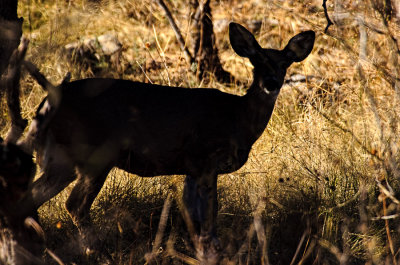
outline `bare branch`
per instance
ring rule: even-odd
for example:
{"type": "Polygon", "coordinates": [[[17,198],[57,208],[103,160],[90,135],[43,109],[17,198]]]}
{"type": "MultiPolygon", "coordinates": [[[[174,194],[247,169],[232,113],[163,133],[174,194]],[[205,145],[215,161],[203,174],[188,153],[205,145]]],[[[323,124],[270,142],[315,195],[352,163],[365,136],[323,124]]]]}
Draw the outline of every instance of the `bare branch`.
{"type": "Polygon", "coordinates": [[[295,253],[290,264],[291,265],[295,264],[295,262],[298,256],[302,246],[303,246],[304,240],[305,242],[306,237],[310,235],[310,228],[307,228],[303,233],[303,234],[300,240],[295,253]]]}
{"type": "Polygon", "coordinates": [[[162,211],[158,229],[151,253],[146,253],[145,257],[148,263],[149,262],[154,261],[158,254],[162,242],[162,238],[164,235],[165,228],[168,220],[168,217],[171,205],[172,197],[169,193],[164,203],[163,209],[162,211]]]}
{"type": "Polygon", "coordinates": [[[388,190],[380,181],[376,179],[377,185],[382,193],[392,200],[395,204],[399,205],[400,203],[400,202],[393,194],[393,193],[388,190]]]}
{"type": "Polygon", "coordinates": [[[323,2],[322,7],[324,8],[324,12],[327,22],[327,26],[325,28],[324,32],[327,33],[329,27],[334,24],[330,19],[328,13],[326,5],[327,0],[323,0],[323,2]]]}
{"type": "Polygon", "coordinates": [[[46,248],[46,252],[48,253],[50,257],[60,265],[64,265],[65,264],[54,252],[49,249],[46,248]]]}
{"type": "Polygon", "coordinates": [[[262,211],[265,209],[266,205],[266,200],[260,200],[258,203],[257,208],[254,213],[254,226],[259,246],[262,250],[261,263],[264,264],[269,264],[269,261],[267,253],[267,240],[264,227],[262,223],[261,216],[262,211]]]}
{"type": "Polygon", "coordinates": [[[221,62],[218,55],[218,49],[216,45],[213,23],[210,4],[210,0],[199,1],[195,0],[191,4],[193,8],[192,13],[193,26],[191,31],[192,39],[194,42],[194,55],[196,63],[196,76],[198,80],[209,81],[209,74],[212,73],[218,82],[228,84],[236,79],[230,73],[223,69],[221,62]]]}
{"type": "MultiPolygon", "coordinates": [[[[364,59],[361,58],[362,61],[367,63],[380,73],[382,77],[391,87],[395,89],[396,83],[400,81],[400,78],[396,77],[383,67],[379,65],[379,64],[368,58],[364,58],[364,59]]],[[[349,52],[349,54],[354,61],[358,61],[360,59],[359,57],[359,53],[354,50],[351,46],[349,42],[344,39],[334,35],[327,33],[328,36],[338,41],[342,44],[343,48],[349,52]]]]}
{"type": "Polygon", "coordinates": [[[368,154],[372,157],[377,159],[377,160],[381,162],[384,160],[378,154],[374,153],[354,134],[354,132],[344,127],[338,122],[333,119],[330,118],[326,113],[322,112],[317,108],[313,105],[311,104],[310,106],[319,114],[332,124],[334,126],[339,129],[343,132],[347,134],[351,135],[355,142],[368,154]]]}
{"type": "Polygon", "coordinates": [[[372,217],[371,220],[374,221],[387,220],[396,219],[400,217],[400,214],[395,214],[391,215],[381,216],[376,217],[372,217]]]}
{"type": "Polygon", "coordinates": [[[181,48],[184,54],[186,60],[191,64],[194,62],[193,58],[190,52],[187,47],[186,43],[182,35],[180,30],[175,21],[171,13],[166,5],[163,0],[155,0],[158,4],[164,11],[169,21],[178,41],[181,48]]]}
{"type": "Polygon", "coordinates": [[[23,64],[32,77],[42,86],[45,91],[49,91],[54,85],[47,80],[46,78],[39,70],[34,64],[28,61],[23,61],[23,64]]]}
{"type": "Polygon", "coordinates": [[[67,73],[62,82],[59,86],[55,86],[50,82],[45,77],[34,64],[28,61],[22,61],[25,67],[33,78],[42,86],[44,90],[48,92],[47,96],[47,100],[46,104],[39,109],[39,115],[46,118],[39,119],[39,120],[35,118],[32,122],[30,126],[29,130],[25,138],[18,141],[17,143],[19,147],[28,153],[33,153],[33,146],[36,139],[42,137],[41,135],[45,132],[45,129],[52,120],[56,109],[61,101],[62,95],[62,90],[63,86],[69,82],[71,77],[71,73],[67,73]]]}
{"type": "Polygon", "coordinates": [[[4,84],[6,88],[7,99],[7,103],[11,120],[11,127],[8,133],[5,141],[15,143],[21,136],[23,132],[27,125],[27,120],[23,119],[21,115],[20,98],[19,100],[20,90],[19,83],[20,75],[20,71],[21,64],[26,52],[28,46],[29,40],[25,38],[23,38],[19,47],[19,48],[14,51],[10,59],[8,67],[6,76],[4,78],[4,84]]]}
{"type": "Polygon", "coordinates": [[[391,6],[390,4],[385,6],[387,8],[381,8],[373,1],[371,1],[373,7],[375,11],[377,11],[381,17],[382,23],[386,29],[386,34],[389,38],[392,43],[392,45],[396,51],[397,55],[400,55],[400,49],[398,40],[392,32],[389,26],[388,22],[390,19],[391,10],[391,6]]]}
{"type": "Polygon", "coordinates": [[[69,82],[70,78],[70,73],[67,73],[67,74],[61,84],[61,86],[57,86],[54,85],[46,79],[46,78],[39,70],[34,64],[28,61],[24,61],[23,63],[26,68],[28,71],[36,80],[48,93],[47,97],[49,101],[51,106],[55,107],[59,105],[59,103],[61,100],[61,87],[64,84],[69,82]]]}

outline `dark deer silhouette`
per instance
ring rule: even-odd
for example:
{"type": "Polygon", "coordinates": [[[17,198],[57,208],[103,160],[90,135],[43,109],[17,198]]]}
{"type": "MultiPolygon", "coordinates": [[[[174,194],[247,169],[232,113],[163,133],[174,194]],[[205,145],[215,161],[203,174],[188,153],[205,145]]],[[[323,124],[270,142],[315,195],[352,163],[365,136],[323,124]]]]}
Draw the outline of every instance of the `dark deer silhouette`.
{"type": "Polygon", "coordinates": [[[45,173],[32,185],[31,193],[21,202],[25,209],[34,210],[61,191],[77,177],[77,182],[66,203],[66,208],[84,238],[91,235],[89,210],[111,169],[116,167],[144,177],[160,175],[186,174],[183,199],[197,235],[199,246],[197,256],[205,265],[218,262],[218,247],[215,224],[217,213],[217,175],[238,170],[247,160],[251,147],[264,131],[270,118],[288,67],[294,62],[300,62],[308,56],[313,47],[315,36],[313,31],[302,32],[291,39],[283,50],[262,49],[251,33],[239,24],[231,23],[229,27],[229,36],[232,47],[238,55],[249,58],[254,67],[254,79],[245,96],[227,94],[214,89],[193,89],[155,85],[116,79],[87,79],[64,83],[57,87],[47,86],[49,95],[40,106],[28,136],[38,154],[38,161],[45,173]]]}

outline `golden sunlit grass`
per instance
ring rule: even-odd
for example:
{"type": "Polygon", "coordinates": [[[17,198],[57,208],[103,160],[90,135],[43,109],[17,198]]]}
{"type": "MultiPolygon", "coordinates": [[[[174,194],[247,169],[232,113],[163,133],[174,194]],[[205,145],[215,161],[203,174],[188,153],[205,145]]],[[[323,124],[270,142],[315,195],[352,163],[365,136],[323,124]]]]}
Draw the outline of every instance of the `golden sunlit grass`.
{"type": "MultiPolygon", "coordinates": [[[[271,264],[305,263],[326,264],[384,264],[392,264],[399,259],[399,206],[395,199],[399,197],[399,94],[390,82],[399,77],[399,55],[393,37],[400,46],[400,22],[394,18],[387,28],[370,2],[355,4],[350,1],[340,1],[334,5],[328,1],[330,14],[335,23],[327,35],[323,33],[326,23],[320,1],[250,1],[225,0],[212,2],[213,21],[232,20],[246,25],[254,19],[263,23],[256,36],[263,47],[282,48],[293,35],[303,30],[313,29],[317,34],[316,44],[312,53],[304,62],[291,65],[287,77],[298,74],[310,77],[304,82],[290,82],[283,86],[272,118],[264,134],[254,146],[247,164],[237,172],[221,176],[219,180],[219,205],[218,228],[228,264],[259,264],[266,255],[271,264]],[[263,247],[259,231],[255,232],[257,216],[261,216],[262,232],[267,240],[263,247]],[[383,215],[392,216],[387,222],[378,218],[383,215]]],[[[68,71],[77,79],[94,76],[94,69],[71,63],[64,55],[63,46],[87,36],[97,36],[109,32],[115,34],[123,45],[123,49],[119,68],[106,61],[97,73],[104,76],[189,87],[206,86],[196,80],[185,60],[164,14],[153,1],[111,1],[94,4],[84,0],[69,1],[47,0],[37,1],[19,0],[19,13],[25,18],[24,34],[31,39],[28,56],[53,83],[59,83],[68,71]]],[[[114,169],[92,208],[92,216],[106,251],[111,254],[116,264],[143,264],[145,253],[151,252],[165,197],[171,193],[175,199],[171,211],[159,256],[166,264],[174,262],[167,256],[166,243],[173,238],[175,250],[193,257],[189,238],[179,211],[183,176],[173,176],[144,179],[114,169]]],[[[48,246],[67,263],[91,264],[80,255],[77,232],[63,207],[68,191],[64,192],[40,208],[41,220],[48,234],[48,246]]],[[[226,27],[216,33],[217,43],[224,68],[247,83],[251,84],[251,64],[235,54],[229,44],[226,27]]],[[[22,106],[24,116],[31,118],[45,93],[27,75],[22,80],[22,106]]],[[[172,1],[167,2],[185,37],[189,40],[189,13],[187,1],[172,1]]],[[[243,94],[246,87],[224,86],[212,80],[206,87],[214,87],[230,93],[243,94]]],[[[6,120],[8,115],[2,109],[1,116],[6,120]]],[[[174,259],[175,264],[181,264],[179,259],[174,259]]],[[[5,135],[7,126],[0,133],[5,135]]]]}

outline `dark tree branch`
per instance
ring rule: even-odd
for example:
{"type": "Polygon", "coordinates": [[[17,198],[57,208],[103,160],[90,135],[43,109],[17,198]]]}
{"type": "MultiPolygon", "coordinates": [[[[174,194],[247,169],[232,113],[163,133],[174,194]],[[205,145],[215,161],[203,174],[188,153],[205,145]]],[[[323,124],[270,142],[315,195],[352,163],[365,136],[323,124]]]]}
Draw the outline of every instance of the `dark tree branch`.
{"type": "Polygon", "coordinates": [[[334,24],[329,17],[326,5],[327,0],[323,0],[323,2],[322,6],[324,9],[324,13],[327,21],[327,25],[324,31],[326,34],[327,32],[329,27],[334,24]]]}
{"type": "Polygon", "coordinates": [[[53,84],[49,82],[46,78],[39,70],[34,64],[28,61],[23,61],[23,65],[24,65],[26,69],[30,74],[39,84],[45,91],[47,91],[51,90],[54,86],[53,84]]]}
{"type": "MultiPolygon", "coordinates": [[[[5,111],[6,107],[3,98],[5,95],[6,89],[3,75],[8,67],[9,60],[14,50],[18,48],[22,34],[22,23],[23,19],[18,17],[17,12],[18,0],[0,0],[0,109],[5,111]]],[[[0,126],[4,126],[5,122],[1,120],[0,126]]]]}
{"type": "Polygon", "coordinates": [[[194,45],[195,49],[194,54],[197,65],[197,72],[196,74],[198,81],[208,77],[208,74],[213,74],[218,82],[223,83],[230,83],[234,78],[230,73],[224,70],[218,56],[218,49],[215,44],[215,36],[213,26],[210,4],[210,0],[202,1],[195,0],[191,1],[192,15],[193,22],[192,38],[195,42],[194,45]]]}
{"type": "Polygon", "coordinates": [[[386,30],[386,35],[389,37],[394,49],[396,50],[396,53],[399,57],[400,53],[400,48],[398,39],[395,36],[392,32],[390,28],[388,23],[392,16],[392,11],[393,13],[391,1],[386,0],[384,5],[383,7],[378,5],[377,6],[377,2],[371,1],[372,6],[376,12],[377,11],[380,14],[382,22],[386,30]]]}
{"type": "Polygon", "coordinates": [[[61,100],[63,86],[69,82],[71,77],[70,73],[67,73],[63,80],[61,84],[56,86],[49,82],[43,74],[39,70],[36,65],[28,61],[23,61],[23,64],[31,76],[41,85],[44,90],[48,92],[47,95],[48,106],[45,108],[41,108],[41,119],[36,119],[34,124],[32,123],[26,136],[17,143],[19,147],[28,153],[32,153],[34,148],[34,144],[37,140],[44,136],[44,134],[48,125],[52,120],[54,116],[56,110],[61,100]]]}
{"type": "Polygon", "coordinates": [[[20,78],[21,64],[23,60],[28,46],[29,40],[27,39],[22,39],[21,43],[18,49],[15,50],[11,56],[6,76],[4,78],[4,84],[6,88],[7,102],[9,113],[11,120],[11,127],[8,133],[6,138],[6,142],[16,143],[21,136],[24,130],[27,125],[27,120],[23,119],[21,115],[20,99],[19,98],[20,92],[20,88],[19,84],[20,78]]]}
{"type": "Polygon", "coordinates": [[[190,7],[191,13],[190,11],[191,25],[191,35],[192,45],[193,54],[195,55],[198,53],[200,45],[200,24],[201,8],[199,8],[199,4],[198,0],[190,0],[190,7]]]}
{"type": "MultiPolygon", "coordinates": [[[[17,17],[17,10],[18,0],[1,0],[0,3],[0,78],[4,72],[7,68],[9,59],[14,50],[18,48],[22,34],[22,25],[23,19],[17,17]]],[[[4,92],[4,87],[0,87],[0,97],[4,92]]]]}
{"type": "Polygon", "coordinates": [[[163,9],[176,36],[180,46],[185,56],[185,58],[190,64],[197,63],[196,72],[197,80],[202,80],[208,72],[214,74],[217,80],[223,83],[227,83],[234,79],[231,74],[223,69],[218,56],[218,50],[215,46],[215,36],[213,30],[213,26],[211,18],[210,0],[205,1],[205,3],[199,4],[198,0],[194,0],[190,1],[191,9],[195,11],[191,15],[193,22],[191,35],[193,43],[193,57],[190,52],[180,30],[174,20],[171,13],[163,0],[156,0],[159,6],[163,9]]]}
{"type": "Polygon", "coordinates": [[[168,19],[171,26],[174,32],[179,43],[180,47],[184,54],[186,60],[191,64],[194,62],[193,58],[190,52],[187,47],[186,43],[182,35],[180,30],[175,21],[171,13],[166,5],[163,0],[156,0],[156,1],[160,7],[164,10],[165,14],[168,19]]]}

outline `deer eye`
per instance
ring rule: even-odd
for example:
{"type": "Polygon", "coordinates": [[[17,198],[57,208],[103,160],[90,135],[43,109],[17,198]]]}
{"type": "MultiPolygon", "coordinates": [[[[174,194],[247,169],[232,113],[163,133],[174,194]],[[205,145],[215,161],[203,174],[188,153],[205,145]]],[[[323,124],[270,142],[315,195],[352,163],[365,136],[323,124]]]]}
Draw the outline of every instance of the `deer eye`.
{"type": "Polygon", "coordinates": [[[272,76],[269,76],[264,79],[264,87],[269,91],[274,91],[279,89],[280,88],[279,83],[276,77],[272,76]]]}

